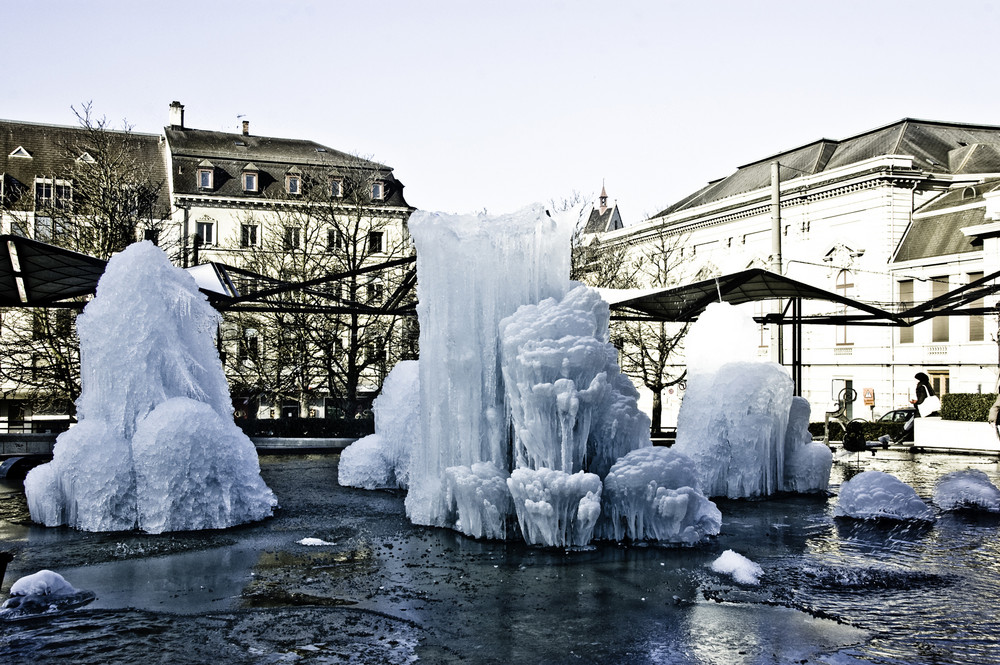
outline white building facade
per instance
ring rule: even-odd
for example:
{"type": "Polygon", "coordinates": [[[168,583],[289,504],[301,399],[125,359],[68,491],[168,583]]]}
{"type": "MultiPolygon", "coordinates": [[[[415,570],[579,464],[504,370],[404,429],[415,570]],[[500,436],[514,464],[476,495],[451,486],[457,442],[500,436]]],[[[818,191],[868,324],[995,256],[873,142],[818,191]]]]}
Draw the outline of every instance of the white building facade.
{"type": "MultiPolygon", "coordinates": [[[[636,254],[663,233],[681,240],[686,275],[727,274],[754,267],[778,270],[787,277],[894,312],[933,298],[1000,269],[996,219],[1000,219],[1000,196],[991,192],[1000,173],[1000,127],[905,120],[840,141],[822,140],[741,167],[731,176],[715,181],[645,222],[600,236],[603,244],[625,243],[636,254]],[[772,213],[775,162],[780,186],[780,224],[772,213]]],[[[926,371],[938,392],[994,392],[997,379],[997,315],[988,315],[939,317],[910,327],[808,325],[803,328],[801,394],[811,402],[813,421],[820,421],[844,387],[854,389],[858,399],[847,408],[849,417],[874,418],[914,399],[915,372],[926,371]]],[[[780,338],[786,365],[792,358],[790,332],[779,336],[761,326],[760,357],[775,359],[780,338]]],[[[803,301],[803,314],[839,314],[843,308],[828,301],[803,301]]],[[[664,426],[673,426],[682,392],[664,395],[664,426]]],[[[744,304],[756,317],[773,310],[773,303],[744,304]]],[[[994,297],[979,305],[996,305],[994,297]]]]}

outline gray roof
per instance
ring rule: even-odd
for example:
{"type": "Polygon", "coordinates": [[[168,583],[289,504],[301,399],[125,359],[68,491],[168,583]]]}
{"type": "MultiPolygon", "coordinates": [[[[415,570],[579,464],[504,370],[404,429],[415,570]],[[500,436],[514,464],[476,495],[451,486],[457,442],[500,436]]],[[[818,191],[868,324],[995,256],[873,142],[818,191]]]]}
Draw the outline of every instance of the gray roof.
{"type": "Polygon", "coordinates": [[[164,131],[171,153],[175,194],[211,195],[230,198],[289,198],[285,191],[285,175],[290,173],[301,174],[304,179],[312,177],[325,184],[329,177],[347,176],[353,170],[377,171],[387,187],[382,204],[409,207],[403,196],[403,185],[393,176],[391,167],[345,153],[309,140],[289,139],[194,129],[166,127],[164,131]],[[259,171],[260,179],[257,192],[244,192],[239,176],[249,163],[259,171]],[[207,192],[198,188],[197,169],[205,160],[209,160],[213,168],[214,187],[207,192]]]}
{"type": "MultiPolygon", "coordinates": [[[[96,150],[88,145],[88,130],[78,126],[74,127],[5,120],[0,120],[0,172],[3,176],[6,199],[1,203],[7,207],[16,203],[11,197],[11,193],[19,189],[25,195],[33,195],[33,184],[35,177],[61,177],[72,169],[75,161],[86,152],[93,154],[96,150]],[[31,159],[9,156],[21,146],[31,155],[31,159]]],[[[167,202],[165,156],[162,144],[158,135],[112,130],[105,130],[128,138],[138,152],[138,161],[148,164],[153,178],[164,185],[161,189],[162,204],[167,202]]]]}
{"type": "Polygon", "coordinates": [[[926,172],[956,175],[978,173],[1000,173],[1000,126],[975,125],[918,120],[906,118],[889,125],[841,140],[823,139],[740,167],[731,175],[711,183],[658,213],[657,217],[689,209],[743,193],[764,189],[770,185],[770,164],[777,159],[782,166],[780,177],[783,182],[887,155],[911,156],[915,158],[915,167],[926,172]]]}
{"type": "Polygon", "coordinates": [[[622,227],[620,215],[616,215],[617,209],[617,205],[605,209],[603,213],[597,208],[592,208],[590,215],[587,222],[584,227],[583,233],[597,233],[616,230],[622,227]]]}

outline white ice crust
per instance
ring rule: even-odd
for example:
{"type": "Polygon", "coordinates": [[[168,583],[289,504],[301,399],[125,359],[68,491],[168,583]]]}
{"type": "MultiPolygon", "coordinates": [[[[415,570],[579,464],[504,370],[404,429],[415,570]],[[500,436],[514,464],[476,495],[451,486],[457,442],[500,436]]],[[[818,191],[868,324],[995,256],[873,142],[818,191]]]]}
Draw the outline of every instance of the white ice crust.
{"type": "Polygon", "coordinates": [[[1000,512],[1000,490],[989,479],[986,473],[981,470],[972,468],[949,473],[941,477],[936,484],[932,501],[941,509],[947,511],[964,509],[977,510],[996,513],[1000,512]]]}
{"type": "Polygon", "coordinates": [[[844,482],[841,488],[834,514],[838,517],[848,517],[858,519],[884,519],[924,521],[933,521],[935,517],[933,509],[920,498],[912,487],[889,474],[877,471],[865,471],[844,482]]]}
{"type": "Polygon", "coordinates": [[[9,592],[11,596],[42,595],[49,596],[70,595],[78,592],[62,575],[49,570],[43,570],[20,578],[11,585],[9,592]]]}
{"type": "Polygon", "coordinates": [[[52,461],[30,471],[24,483],[32,520],[50,526],[66,525],[86,531],[112,531],[138,528],[151,533],[190,529],[223,528],[268,517],[278,502],[261,478],[255,446],[234,423],[228,387],[214,341],[218,317],[187,272],[172,266],[163,251],[148,242],[136,243],[111,259],[98,285],[97,294],[77,319],[81,348],[81,395],[77,403],[79,423],[58,437],[52,461]]]}
{"type": "Polygon", "coordinates": [[[731,549],[724,552],[710,565],[714,572],[731,576],[737,583],[754,586],[759,585],[759,579],[763,572],[761,566],[731,549]]]}
{"type": "Polygon", "coordinates": [[[793,398],[793,384],[785,369],[774,363],[757,361],[753,339],[758,334],[751,318],[745,311],[726,303],[712,303],[687,333],[688,369],[687,389],[679,412],[676,450],[693,458],[699,470],[702,490],[709,496],[736,498],[766,497],[782,491],[813,492],[827,490],[833,455],[825,445],[812,443],[808,430],[809,410],[807,400],[793,398]]]}
{"type": "Polygon", "coordinates": [[[381,392],[373,404],[376,433],[358,440],[342,451],[338,469],[338,481],[340,485],[367,489],[386,488],[407,488],[409,484],[410,457],[420,437],[419,363],[414,360],[398,362],[384,380],[381,392]]]}

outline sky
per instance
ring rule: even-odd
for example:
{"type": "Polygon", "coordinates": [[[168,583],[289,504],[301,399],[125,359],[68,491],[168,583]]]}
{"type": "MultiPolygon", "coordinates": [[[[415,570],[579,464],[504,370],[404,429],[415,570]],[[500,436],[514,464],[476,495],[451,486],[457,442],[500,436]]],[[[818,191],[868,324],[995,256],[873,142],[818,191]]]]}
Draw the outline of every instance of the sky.
{"type": "Polygon", "coordinates": [[[43,13],[25,0],[0,0],[6,66],[0,70],[0,119],[76,125],[73,109],[88,103],[113,126],[158,134],[167,123],[170,101],[182,102],[188,127],[237,132],[246,119],[253,134],[305,139],[392,165],[411,206],[430,211],[508,213],[535,202],[558,203],[579,196],[595,202],[603,184],[627,225],[637,223],[738,167],[821,138],[841,139],[906,118],[1000,125],[1000,87],[987,76],[996,57],[1000,10],[987,0],[945,3],[923,0],[751,1],[515,0],[241,1],[49,0],[43,13]]]}

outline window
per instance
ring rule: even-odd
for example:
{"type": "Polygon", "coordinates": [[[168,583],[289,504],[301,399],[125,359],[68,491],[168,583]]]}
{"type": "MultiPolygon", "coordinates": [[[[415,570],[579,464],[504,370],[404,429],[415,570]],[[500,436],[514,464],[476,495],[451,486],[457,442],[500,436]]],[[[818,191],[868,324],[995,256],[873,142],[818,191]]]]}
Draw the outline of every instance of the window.
{"type": "Polygon", "coordinates": [[[241,235],[240,246],[245,248],[248,247],[255,247],[258,243],[258,229],[257,225],[251,224],[243,224],[241,227],[241,235]]]}
{"type": "Polygon", "coordinates": [[[210,221],[198,221],[196,224],[196,233],[198,241],[202,246],[214,245],[214,223],[210,221]]]}
{"type": "Polygon", "coordinates": [[[158,246],[159,242],[159,229],[148,228],[144,230],[144,239],[152,242],[153,244],[158,246]]]}
{"type": "Polygon", "coordinates": [[[343,196],[343,183],[342,179],[336,178],[332,178],[330,181],[330,194],[331,198],[339,198],[343,196]]]}
{"type": "Polygon", "coordinates": [[[284,233],[284,248],[286,251],[298,248],[300,243],[300,235],[301,229],[298,227],[286,227],[284,233]]]}
{"type": "MultiPolygon", "coordinates": [[[[969,325],[969,342],[980,341],[984,341],[985,337],[984,332],[984,316],[981,314],[975,314],[968,317],[969,325]]],[[[984,277],[984,272],[968,273],[968,283],[972,283],[984,277]]],[[[984,302],[981,297],[969,304],[971,308],[984,308],[984,302]]]]}
{"type": "Polygon", "coordinates": [[[368,234],[368,250],[371,254],[383,252],[383,233],[378,231],[370,231],[368,234]]]}
{"type": "Polygon", "coordinates": [[[209,168],[199,168],[198,173],[198,186],[202,189],[213,189],[213,169],[209,168]]]}
{"type": "Polygon", "coordinates": [[[22,146],[18,146],[16,149],[9,154],[9,157],[14,157],[31,159],[32,157],[30,153],[22,146]]]}
{"type": "Polygon", "coordinates": [[[258,173],[259,169],[252,163],[245,166],[242,173],[242,180],[243,190],[246,192],[257,192],[259,184],[258,181],[258,173]]]}
{"type": "MultiPolygon", "coordinates": [[[[898,298],[900,305],[904,310],[908,309],[914,305],[913,294],[913,279],[898,281],[898,289],[899,293],[898,298]]],[[[911,326],[899,327],[899,343],[914,343],[914,332],[911,326]]]]}
{"type": "MultiPolygon", "coordinates": [[[[950,317],[946,316],[937,316],[932,321],[932,342],[948,342],[950,333],[949,325],[950,323],[950,317]]],[[[932,288],[932,298],[937,298],[946,294],[949,290],[949,280],[948,275],[932,278],[933,285],[932,288]]]]}
{"type": "Polygon", "coordinates": [[[382,301],[384,294],[384,288],[380,279],[371,280],[367,285],[367,296],[369,304],[376,305],[382,301]]]}
{"type": "Polygon", "coordinates": [[[372,184],[372,194],[371,198],[374,200],[380,200],[384,199],[385,188],[384,187],[384,182],[380,181],[377,181],[372,184]]]}
{"type": "MultiPolygon", "coordinates": [[[[836,291],[839,296],[846,298],[850,297],[849,291],[854,287],[852,274],[847,270],[841,270],[837,278],[836,291]]],[[[845,325],[838,325],[836,328],[836,345],[848,345],[853,343],[849,337],[849,333],[850,327],[845,325]]],[[[842,305],[839,312],[843,315],[847,315],[847,305],[842,305]]]]}
{"type": "Polygon", "coordinates": [[[259,358],[259,339],[257,330],[254,328],[245,328],[241,330],[237,354],[237,359],[243,363],[249,363],[259,358]]]}
{"type": "Polygon", "coordinates": [[[53,194],[52,181],[49,179],[36,179],[35,184],[35,209],[51,207],[53,194]]]}
{"type": "Polygon", "coordinates": [[[328,229],[327,234],[327,251],[332,252],[338,250],[346,249],[346,239],[342,231],[338,229],[328,229]]]}
{"type": "Polygon", "coordinates": [[[286,193],[293,195],[297,195],[301,193],[301,181],[299,176],[290,174],[286,176],[286,193]]]}

